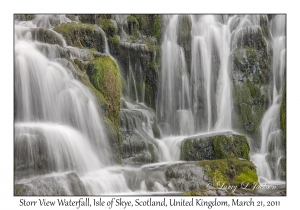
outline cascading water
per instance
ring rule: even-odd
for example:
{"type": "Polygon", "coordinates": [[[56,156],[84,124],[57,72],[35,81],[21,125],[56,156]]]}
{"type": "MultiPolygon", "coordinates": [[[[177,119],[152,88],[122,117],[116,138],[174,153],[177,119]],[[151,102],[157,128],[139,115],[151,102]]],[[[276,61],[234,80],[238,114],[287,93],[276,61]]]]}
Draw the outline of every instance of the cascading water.
{"type": "MultiPolygon", "coordinates": [[[[28,185],[30,189],[29,194],[47,194],[55,191],[61,185],[57,183],[65,182],[66,191],[61,194],[72,194],[70,187],[70,181],[68,171],[74,171],[76,175],[71,175],[75,180],[78,175],[88,190],[75,192],[79,194],[90,193],[96,194],[117,192],[121,190],[125,192],[130,190],[122,180],[123,175],[111,173],[103,167],[113,164],[110,155],[111,150],[106,137],[94,97],[88,88],[75,79],[70,68],[66,68],[63,64],[69,61],[60,58],[56,52],[62,48],[56,45],[43,44],[34,40],[31,34],[31,29],[38,27],[43,27],[46,20],[69,20],[53,16],[45,18],[38,16],[33,21],[27,22],[31,27],[24,27],[24,22],[16,23],[15,30],[15,126],[15,151],[16,183],[28,185]],[[49,191],[41,190],[36,183],[42,182],[49,191]],[[49,57],[45,50],[49,48],[53,51],[49,57]],[[35,178],[34,174],[44,174],[35,178]],[[104,172],[111,174],[103,177],[104,172]],[[101,179],[97,171],[101,171],[101,179]],[[101,185],[104,181],[106,185],[101,185]]],[[[52,25],[46,24],[49,29],[52,25]]]]}
{"type": "Polygon", "coordinates": [[[165,134],[175,134],[186,135],[201,132],[228,130],[232,129],[231,122],[231,109],[232,111],[231,93],[230,70],[228,61],[230,52],[230,31],[227,18],[224,23],[219,22],[215,16],[208,15],[200,16],[193,16],[189,17],[192,25],[191,32],[191,70],[186,63],[184,50],[178,43],[177,28],[180,27],[178,21],[179,15],[164,18],[165,20],[166,30],[162,46],[162,71],[161,82],[158,97],[158,118],[161,124],[161,128],[165,134]]]}
{"type": "MultiPolygon", "coordinates": [[[[238,38],[243,37],[244,29],[259,30],[260,19],[258,15],[241,16],[213,15],[164,15],[165,28],[162,45],[162,66],[156,106],[156,113],[145,105],[145,84],[142,79],[145,75],[143,63],[132,55],[123,63],[127,77],[124,77],[128,95],[123,95],[120,116],[120,127],[123,137],[123,164],[131,164],[136,166],[116,166],[112,160],[111,151],[95,98],[90,90],[76,79],[76,71],[70,61],[74,58],[84,59],[89,57],[90,50],[67,46],[63,36],[51,29],[57,25],[71,21],[63,15],[36,16],[32,21],[16,21],[15,30],[15,185],[25,186],[30,190],[23,194],[36,195],[81,195],[150,193],[157,192],[162,193],[179,190],[188,191],[181,179],[176,185],[176,179],[166,180],[163,170],[167,170],[170,165],[179,163],[182,140],[201,134],[207,136],[232,130],[233,97],[230,56],[232,51],[237,48],[238,38]],[[38,36],[37,30],[43,30],[55,37],[52,44],[44,43],[38,36]],[[163,136],[161,140],[157,139],[156,116],[163,136]],[[191,42],[187,44],[182,44],[182,35],[187,35],[191,42]],[[182,30],[184,20],[189,22],[190,29],[182,30]],[[161,162],[140,166],[134,165],[140,162],[161,162]]],[[[274,16],[271,25],[271,33],[273,37],[273,89],[272,103],[261,122],[262,144],[260,152],[251,156],[251,160],[256,164],[261,181],[279,179],[281,158],[285,155],[281,141],[281,132],[279,124],[279,111],[284,83],[285,61],[285,25],[284,16],[274,16]]],[[[123,47],[130,51],[133,47],[136,53],[141,49],[145,50],[146,44],[128,42],[125,27],[128,16],[114,15],[115,20],[122,29],[120,33],[123,47]]],[[[104,52],[111,57],[106,35],[104,52]]],[[[195,171],[191,174],[201,174],[203,170],[191,166],[195,171]]],[[[178,164],[178,171],[185,171],[178,164]]],[[[112,46],[112,55],[115,50],[112,46]]]]}
{"type": "Polygon", "coordinates": [[[272,64],[273,71],[272,92],[273,90],[272,99],[272,103],[265,114],[262,120],[261,125],[261,148],[259,153],[253,155],[252,158],[253,162],[257,165],[258,169],[258,174],[260,177],[262,182],[268,182],[272,180],[280,180],[281,170],[281,160],[285,155],[285,153],[282,142],[282,132],[280,128],[280,107],[282,100],[282,95],[285,83],[285,51],[286,53],[285,44],[285,15],[276,15],[273,19],[271,23],[271,32],[273,40],[273,66],[272,64]]]}
{"type": "MultiPolygon", "coordinates": [[[[188,53],[178,44],[178,27],[181,27],[178,20],[180,16],[165,16],[164,23],[166,27],[162,45],[162,72],[157,104],[158,110],[157,116],[164,136],[164,142],[173,153],[172,160],[179,160],[180,144],[187,136],[179,136],[175,137],[172,135],[189,135],[197,133],[207,133],[232,130],[232,99],[231,66],[230,61],[231,52],[235,50],[243,39],[247,32],[256,33],[261,29],[261,22],[268,17],[257,15],[212,16],[214,15],[191,16],[191,60],[190,71],[186,62],[184,53],[188,53]],[[186,118],[176,117],[180,114],[186,118]],[[189,128],[185,128],[188,123],[189,128]]],[[[280,179],[280,160],[285,156],[281,140],[281,132],[279,124],[279,111],[284,83],[285,63],[285,22],[284,15],[276,15],[272,21],[271,28],[273,55],[273,91],[272,104],[264,115],[261,124],[262,145],[259,153],[251,155],[251,159],[256,165],[261,182],[274,179],[280,179]]]]}

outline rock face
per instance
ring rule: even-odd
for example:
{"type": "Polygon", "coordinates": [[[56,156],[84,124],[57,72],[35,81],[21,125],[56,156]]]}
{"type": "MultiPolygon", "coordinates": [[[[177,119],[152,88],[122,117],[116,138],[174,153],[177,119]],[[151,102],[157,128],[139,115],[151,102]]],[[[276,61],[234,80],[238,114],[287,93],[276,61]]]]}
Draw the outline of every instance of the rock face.
{"type": "MultiPolygon", "coordinates": [[[[118,36],[113,33],[109,33],[108,38],[110,50],[112,55],[117,58],[118,62],[121,67],[122,84],[128,84],[123,86],[123,91],[122,89],[123,96],[130,96],[134,101],[143,102],[151,108],[155,110],[156,97],[158,86],[158,71],[160,64],[160,49],[159,42],[160,36],[154,31],[160,31],[160,25],[159,16],[153,16],[139,15],[137,16],[128,16],[123,22],[119,21],[117,17],[115,17],[118,28],[118,36]],[[146,23],[149,28],[153,27],[153,31],[148,28],[146,31],[146,23]]],[[[112,22],[115,20],[105,20],[112,22]]]]}
{"type": "Polygon", "coordinates": [[[233,88],[233,126],[241,132],[246,134],[253,139],[253,146],[259,148],[260,146],[260,132],[259,128],[263,115],[268,107],[269,103],[269,84],[271,76],[272,52],[271,46],[268,42],[267,31],[265,24],[269,23],[265,21],[262,21],[262,28],[258,26],[250,26],[243,28],[236,28],[234,34],[231,47],[232,47],[231,60],[233,88]]]}
{"type": "Polygon", "coordinates": [[[227,133],[218,134],[210,135],[201,135],[193,137],[190,137],[182,141],[181,146],[181,155],[180,159],[183,160],[193,161],[198,160],[206,160],[223,159],[232,157],[241,158],[249,160],[249,153],[250,149],[248,140],[245,136],[234,134],[229,132],[227,133]]]}

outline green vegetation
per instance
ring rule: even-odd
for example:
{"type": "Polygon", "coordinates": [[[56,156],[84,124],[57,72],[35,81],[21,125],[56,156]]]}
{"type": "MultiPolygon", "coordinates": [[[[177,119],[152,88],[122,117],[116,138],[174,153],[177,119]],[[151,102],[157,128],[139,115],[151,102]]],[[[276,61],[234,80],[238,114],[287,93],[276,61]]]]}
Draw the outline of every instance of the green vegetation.
{"type": "Polygon", "coordinates": [[[283,91],[282,102],[280,108],[280,126],[283,132],[283,137],[282,137],[284,148],[286,148],[286,86],[285,86],[283,91]]]}
{"type": "Polygon", "coordinates": [[[250,147],[248,141],[246,137],[241,135],[229,134],[231,135],[219,135],[207,137],[202,137],[187,139],[182,142],[181,149],[181,160],[191,161],[200,160],[225,159],[233,157],[242,158],[249,161],[249,155],[250,147]]]}
{"type": "Polygon", "coordinates": [[[86,48],[95,49],[100,52],[104,52],[105,44],[105,36],[103,32],[99,29],[95,29],[94,25],[90,24],[87,24],[72,22],[70,23],[62,24],[55,27],[54,28],[53,30],[63,35],[68,45],[80,48],[86,48]]]}
{"type": "Polygon", "coordinates": [[[201,196],[201,194],[197,191],[192,191],[184,193],[184,196],[201,196]]]}
{"type": "Polygon", "coordinates": [[[136,35],[139,28],[139,23],[136,18],[132,15],[129,15],[127,18],[128,28],[130,36],[131,35],[136,35]]]}
{"type": "Polygon", "coordinates": [[[103,56],[98,58],[97,58],[87,64],[87,69],[86,71],[89,76],[90,80],[93,85],[104,97],[106,101],[106,115],[115,125],[119,125],[120,100],[121,94],[121,82],[120,73],[117,65],[114,60],[113,60],[108,56],[103,56]]]}
{"type": "Polygon", "coordinates": [[[110,19],[106,19],[106,17],[102,16],[98,18],[97,23],[97,24],[101,26],[101,27],[105,32],[108,36],[116,36],[118,32],[118,28],[117,28],[116,24],[113,23],[110,19]]]}
{"type": "Polygon", "coordinates": [[[231,159],[209,160],[204,160],[197,163],[205,168],[205,172],[210,179],[212,186],[218,187],[223,184],[227,186],[229,185],[244,186],[250,187],[258,183],[258,177],[256,173],[256,167],[252,162],[244,160],[240,160],[232,158],[231,159]]]}

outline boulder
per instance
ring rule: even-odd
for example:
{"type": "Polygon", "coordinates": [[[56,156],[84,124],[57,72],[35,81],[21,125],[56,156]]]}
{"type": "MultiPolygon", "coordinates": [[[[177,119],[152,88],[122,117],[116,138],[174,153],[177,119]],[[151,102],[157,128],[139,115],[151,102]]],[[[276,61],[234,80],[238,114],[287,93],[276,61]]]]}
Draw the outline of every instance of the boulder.
{"type": "Polygon", "coordinates": [[[208,160],[221,159],[233,157],[249,160],[249,153],[250,149],[248,140],[245,136],[234,134],[230,132],[222,133],[202,135],[191,137],[189,137],[181,142],[181,155],[180,159],[189,161],[202,160],[208,160]]]}

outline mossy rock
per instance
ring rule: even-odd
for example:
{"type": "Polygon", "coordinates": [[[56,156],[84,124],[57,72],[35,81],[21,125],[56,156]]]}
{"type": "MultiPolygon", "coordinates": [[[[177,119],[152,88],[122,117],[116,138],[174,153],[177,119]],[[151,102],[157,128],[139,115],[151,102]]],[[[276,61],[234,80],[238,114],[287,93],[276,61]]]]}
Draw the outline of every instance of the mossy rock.
{"type": "Polygon", "coordinates": [[[144,35],[148,36],[155,37],[157,41],[159,44],[161,43],[162,33],[163,24],[162,15],[156,14],[135,14],[130,16],[135,17],[138,23],[138,30],[144,35]]]}
{"type": "Polygon", "coordinates": [[[96,23],[96,19],[97,20],[99,15],[93,14],[82,14],[78,15],[78,17],[79,21],[83,23],[94,24],[96,23]]]}
{"type": "Polygon", "coordinates": [[[98,27],[91,24],[87,24],[72,22],[70,23],[62,24],[55,27],[54,28],[53,30],[63,35],[68,45],[80,48],[84,48],[95,49],[100,52],[104,52],[105,50],[105,35],[103,31],[98,27]]]}
{"type": "Polygon", "coordinates": [[[231,134],[233,133],[227,132],[229,133],[210,135],[211,136],[205,135],[201,135],[196,137],[188,138],[182,141],[181,146],[181,160],[191,161],[200,160],[208,160],[229,158],[234,157],[238,158],[242,158],[249,161],[249,154],[250,148],[249,143],[246,137],[241,135],[231,134]]]}
{"type": "Polygon", "coordinates": [[[85,85],[90,88],[90,89],[94,94],[97,100],[99,106],[103,109],[102,112],[104,112],[107,102],[105,98],[102,93],[91,84],[89,77],[86,72],[87,70],[87,64],[78,59],[74,59],[74,61],[70,60],[70,61],[73,65],[76,71],[77,71],[76,78],[85,85]]]}
{"type": "Polygon", "coordinates": [[[283,94],[282,96],[282,100],[280,108],[280,128],[281,128],[283,132],[282,139],[285,150],[286,148],[286,86],[284,86],[283,94]]]}
{"type": "Polygon", "coordinates": [[[216,187],[220,187],[222,185],[226,186],[233,185],[241,187],[250,187],[258,183],[258,178],[255,165],[251,162],[246,160],[240,160],[232,158],[230,159],[208,160],[205,160],[198,162],[199,165],[204,167],[206,173],[210,179],[211,185],[216,187]]]}
{"type": "Polygon", "coordinates": [[[120,73],[117,65],[115,61],[108,56],[101,56],[88,63],[86,69],[87,75],[89,76],[90,80],[93,85],[104,97],[106,101],[106,107],[105,114],[115,125],[119,125],[120,104],[121,92],[121,82],[120,73]]]}
{"type": "Polygon", "coordinates": [[[271,51],[263,47],[249,48],[245,42],[246,48],[239,47],[233,50],[231,57],[233,68],[232,72],[233,84],[233,104],[234,108],[233,117],[233,127],[237,129],[238,131],[247,135],[255,141],[252,142],[254,147],[259,148],[260,146],[260,126],[263,116],[269,105],[269,90],[268,92],[270,78],[271,66],[271,60],[270,55],[271,51]]]}
{"type": "Polygon", "coordinates": [[[63,46],[62,40],[51,30],[40,28],[32,28],[31,31],[32,36],[34,39],[39,41],[42,42],[50,44],[58,44],[59,46],[63,46]]]}
{"type": "Polygon", "coordinates": [[[109,37],[116,36],[118,32],[118,29],[116,23],[115,23],[110,19],[105,18],[107,17],[102,16],[98,18],[97,23],[97,24],[101,26],[101,27],[109,37]]]}
{"type": "Polygon", "coordinates": [[[128,29],[129,35],[136,35],[138,31],[139,27],[139,23],[136,18],[132,15],[130,15],[127,17],[128,29]]]}

